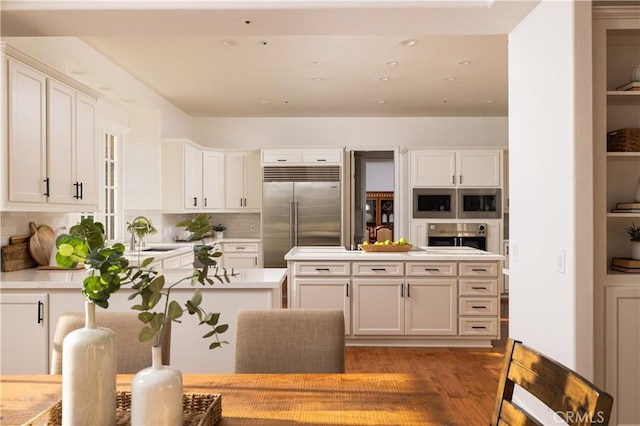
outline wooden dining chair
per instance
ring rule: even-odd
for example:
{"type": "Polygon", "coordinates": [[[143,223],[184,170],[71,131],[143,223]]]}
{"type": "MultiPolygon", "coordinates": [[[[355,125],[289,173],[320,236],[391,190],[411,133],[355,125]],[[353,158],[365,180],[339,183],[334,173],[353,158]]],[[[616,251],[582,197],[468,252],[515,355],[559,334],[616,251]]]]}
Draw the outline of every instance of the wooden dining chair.
{"type": "MultiPolygon", "coordinates": [[[[111,330],[115,333],[116,339],[117,373],[122,374],[134,374],[143,369],[151,366],[152,359],[151,348],[155,340],[140,343],[138,336],[143,324],[138,319],[138,313],[133,311],[123,312],[97,311],[95,315],[97,325],[111,330]]],[[[62,313],[57,322],[54,337],[51,358],[50,374],[62,374],[63,341],[65,336],[75,330],[85,326],[85,314],[80,312],[62,313]]],[[[171,325],[170,322],[165,326],[162,342],[162,359],[164,365],[168,365],[170,361],[171,325]]]]}
{"type": "Polygon", "coordinates": [[[239,310],[237,321],[235,356],[235,373],[345,373],[345,324],[342,310],[318,309],[268,309],[266,310],[239,310]]]}
{"type": "Polygon", "coordinates": [[[380,241],[383,242],[387,240],[393,240],[393,231],[390,227],[386,226],[377,226],[376,229],[376,241],[380,241]]]}
{"type": "Polygon", "coordinates": [[[491,421],[492,426],[505,425],[516,426],[543,425],[540,421],[512,400],[515,384],[537,398],[549,408],[554,416],[561,417],[570,426],[608,425],[613,402],[612,396],[599,389],[593,384],[570,369],[513,339],[508,339],[505,351],[503,367],[498,384],[497,395],[491,421]]]}

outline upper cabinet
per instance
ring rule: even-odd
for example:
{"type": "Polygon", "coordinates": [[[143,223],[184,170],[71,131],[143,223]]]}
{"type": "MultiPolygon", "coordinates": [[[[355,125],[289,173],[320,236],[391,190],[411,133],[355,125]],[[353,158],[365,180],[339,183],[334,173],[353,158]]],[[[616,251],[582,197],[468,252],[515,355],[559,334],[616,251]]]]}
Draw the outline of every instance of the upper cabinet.
{"type": "Polygon", "coordinates": [[[219,211],[224,208],[224,152],[203,148],[190,141],[181,139],[162,140],[161,160],[162,164],[162,204],[164,212],[186,212],[219,211]]]}
{"type": "Polygon", "coordinates": [[[267,149],[262,151],[262,165],[274,165],[278,164],[285,165],[321,165],[325,164],[338,165],[342,165],[342,154],[343,150],[339,149],[267,149]]]}
{"type": "Polygon", "coordinates": [[[262,188],[261,173],[261,165],[260,154],[257,152],[227,152],[225,158],[225,169],[226,183],[225,206],[226,210],[251,211],[260,211],[261,205],[262,188]]]}
{"type": "Polygon", "coordinates": [[[98,203],[97,188],[98,175],[97,158],[96,97],[88,88],[88,94],[71,85],[52,77],[46,71],[53,71],[33,60],[34,66],[10,56],[3,56],[2,65],[7,77],[6,87],[8,103],[6,118],[7,133],[3,135],[3,156],[8,172],[8,178],[2,185],[2,209],[34,211],[43,210],[74,211],[95,209],[98,203]]]}
{"type": "Polygon", "coordinates": [[[410,179],[412,187],[501,187],[501,151],[493,150],[446,151],[440,150],[419,150],[410,152],[410,179]]]}

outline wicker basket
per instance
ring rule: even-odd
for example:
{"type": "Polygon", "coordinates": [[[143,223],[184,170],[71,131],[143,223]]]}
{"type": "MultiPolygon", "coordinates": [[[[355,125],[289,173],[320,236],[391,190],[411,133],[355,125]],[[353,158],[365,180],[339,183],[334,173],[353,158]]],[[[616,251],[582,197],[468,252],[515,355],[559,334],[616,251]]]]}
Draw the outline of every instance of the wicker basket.
{"type": "MultiPolygon", "coordinates": [[[[191,426],[213,426],[222,418],[221,398],[221,394],[183,394],[183,424],[191,426]]],[[[116,399],[117,403],[116,416],[116,426],[126,426],[131,424],[131,393],[126,391],[118,391],[116,399]]],[[[61,425],[62,402],[59,401],[48,409],[48,418],[45,424],[48,426],[54,426],[61,425]]],[[[28,425],[38,425],[41,423],[33,420],[28,425]]]]}
{"type": "Polygon", "coordinates": [[[623,128],[617,130],[611,131],[607,133],[607,152],[640,152],[640,128],[623,128]]]}
{"type": "Polygon", "coordinates": [[[414,246],[410,244],[402,245],[376,245],[370,244],[368,245],[358,245],[362,250],[366,252],[407,252],[414,246]]]}

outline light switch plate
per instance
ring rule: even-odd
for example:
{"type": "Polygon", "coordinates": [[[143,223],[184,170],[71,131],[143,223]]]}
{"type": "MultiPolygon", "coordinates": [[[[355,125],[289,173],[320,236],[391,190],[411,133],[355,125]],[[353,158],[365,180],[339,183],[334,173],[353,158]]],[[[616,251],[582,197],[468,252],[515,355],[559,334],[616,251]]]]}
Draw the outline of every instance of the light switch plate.
{"type": "Polygon", "coordinates": [[[519,253],[518,247],[518,243],[514,241],[510,241],[509,244],[509,261],[518,262],[518,251],[519,253]]]}
{"type": "Polygon", "coordinates": [[[566,251],[563,249],[559,249],[556,256],[556,268],[557,272],[565,274],[566,255],[566,251]]]}

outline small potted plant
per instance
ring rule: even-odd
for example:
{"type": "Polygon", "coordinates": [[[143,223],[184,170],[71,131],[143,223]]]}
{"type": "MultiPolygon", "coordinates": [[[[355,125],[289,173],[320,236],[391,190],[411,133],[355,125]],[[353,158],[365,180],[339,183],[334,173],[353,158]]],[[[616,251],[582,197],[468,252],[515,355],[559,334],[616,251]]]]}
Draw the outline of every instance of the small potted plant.
{"type": "Polygon", "coordinates": [[[631,243],[631,258],[635,260],[640,260],[640,226],[636,226],[633,222],[630,227],[627,228],[627,233],[629,234],[631,243]]]}
{"type": "Polygon", "coordinates": [[[215,232],[216,239],[223,239],[224,237],[224,230],[228,229],[227,228],[226,226],[220,223],[221,224],[213,225],[211,229],[215,232]]]}

